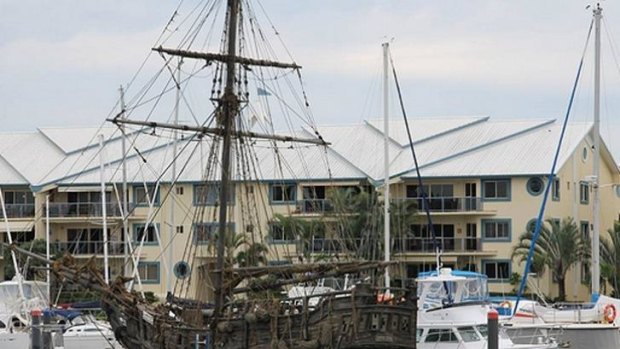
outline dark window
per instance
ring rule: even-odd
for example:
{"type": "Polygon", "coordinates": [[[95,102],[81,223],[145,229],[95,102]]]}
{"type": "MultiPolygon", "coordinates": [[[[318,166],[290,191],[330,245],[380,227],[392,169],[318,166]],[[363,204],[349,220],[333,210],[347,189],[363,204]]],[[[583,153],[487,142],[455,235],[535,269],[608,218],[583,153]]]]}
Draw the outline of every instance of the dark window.
{"type": "Polygon", "coordinates": [[[561,196],[561,183],[559,178],[555,177],[553,180],[552,191],[552,199],[555,201],[559,201],[561,196]]]}
{"type": "Polygon", "coordinates": [[[483,268],[483,273],[491,280],[505,280],[509,279],[510,275],[510,262],[506,261],[485,261],[482,266],[483,268]]]}
{"type": "Polygon", "coordinates": [[[580,182],[580,203],[583,204],[588,204],[589,202],[589,186],[588,182],[580,182]]]}
{"type": "Polygon", "coordinates": [[[499,179],[497,180],[483,180],[482,184],[483,192],[483,198],[487,200],[502,200],[500,201],[510,200],[510,179],[499,179]]]}
{"type": "Polygon", "coordinates": [[[504,220],[482,220],[482,235],[485,240],[510,240],[511,236],[511,224],[510,220],[502,219],[504,220]]]}
{"type": "MultiPolygon", "coordinates": [[[[194,186],[194,205],[215,205],[219,204],[220,188],[219,184],[203,184],[194,186]]],[[[234,205],[235,199],[235,194],[234,185],[230,184],[227,201],[228,205],[234,205]]]]}
{"type": "Polygon", "coordinates": [[[145,244],[157,244],[156,228],[154,224],[149,225],[149,227],[145,229],[145,225],[142,224],[138,225],[134,225],[134,238],[137,243],[140,243],[144,237],[145,244]]]}
{"type": "Polygon", "coordinates": [[[527,191],[532,195],[537,196],[541,194],[543,192],[544,188],[544,181],[539,177],[533,177],[528,180],[526,185],[527,187],[527,191]]]}
{"type": "MultiPolygon", "coordinates": [[[[198,244],[205,244],[215,240],[217,233],[219,229],[219,223],[215,222],[210,222],[208,223],[199,223],[194,225],[194,242],[198,244]]],[[[227,231],[232,234],[235,231],[235,227],[234,223],[227,223],[227,231]]]]}
{"type": "Polygon", "coordinates": [[[272,203],[287,203],[294,202],[296,197],[296,186],[293,184],[274,184],[270,186],[270,199],[272,203]]]}
{"type": "Polygon", "coordinates": [[[283,225],[276,223],[271,223],[269,227],[270,229],[269,235],[271,239],[271,242],[278,243],[286,242],[290,242],[295,240],[295,236],[294,232],[286,229],[283,225]]]}
{"type": "Polygon", "coordinates": [[[155,205],[159,205],[159,187],[156,192],[156,185],[147,185],[145,191],[145,186],[141,185],[142,186],[134,186],[134,200],[137,205],[145,206],[149,206],[149,201],[155,205]]]}

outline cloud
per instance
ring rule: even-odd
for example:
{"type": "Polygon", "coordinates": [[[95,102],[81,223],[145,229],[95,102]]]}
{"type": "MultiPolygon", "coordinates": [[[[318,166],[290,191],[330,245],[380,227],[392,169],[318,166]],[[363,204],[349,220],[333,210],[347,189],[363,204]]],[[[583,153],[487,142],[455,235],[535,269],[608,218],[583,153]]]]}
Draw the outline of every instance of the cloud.
{"type": "Polygon", "coordinates": [[[2,69],[12,73],[35,71],[46,73],[68,71],[80,71],[92,73],[101,73],[120,70],[127,71],[134,71],[142,61],[150,48],[149,43],[153,43],[158,34],[156,30],[130,33],[110,33],[88,32],[78,33],[63,40],[53,41],[28,38],[9,42],[1,48],[4,54],[0,56],[0,65],[2,69]]]}

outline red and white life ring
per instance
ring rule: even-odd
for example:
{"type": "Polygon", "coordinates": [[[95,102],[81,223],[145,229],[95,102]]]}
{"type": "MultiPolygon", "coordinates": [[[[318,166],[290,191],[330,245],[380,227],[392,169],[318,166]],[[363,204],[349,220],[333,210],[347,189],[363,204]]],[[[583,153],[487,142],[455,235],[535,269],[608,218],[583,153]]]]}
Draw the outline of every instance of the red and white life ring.
{"type": "Polygon", "coordinates": [[[617,315],[617,311],[615,305],[613,304],[607,304],[604,308],[603,312],[603,316],[604,320],[608,323],[613,323],[617,315]]]}

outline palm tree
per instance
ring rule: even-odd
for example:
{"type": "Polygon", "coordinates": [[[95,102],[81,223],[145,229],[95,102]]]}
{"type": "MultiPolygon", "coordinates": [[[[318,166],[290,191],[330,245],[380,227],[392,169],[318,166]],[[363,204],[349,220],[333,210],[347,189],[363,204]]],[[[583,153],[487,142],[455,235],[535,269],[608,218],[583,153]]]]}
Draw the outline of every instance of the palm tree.
{"type": "Polygon", "coordinates": [[[613,230],[609,229],[608,231],[609,239],[601,239],[600,243],[601,251],[600,249],[601,263],[601,276],[605,278],[613,287],[616,296],[620,290],[619,288],[620,284],[620,222],[615,222],[613,230]]]}
{"type": "Polygon", "coordinates": [[[267,260],[266,256],[268,249],[263,243],[257,242],[253,242],[248,245],[247,249],[238,252],[235,258],[237,264],[241,267],[246,267],[263,265],[267,265],[267,260]]]}
{"type": "MultiPolygon", "coordinates": [[[[541,228],[540,234],[534,249],[534,259],[538,261],[538,264],[543,265],[551,271],[555,281],[559,283],[559,300],[565,300],[566,296],[565,276],[568,270],[578,263],[589,258],[589,246],[586,240],[582,238],[579,229],[571,217],[564,219],[560,222],[548,218],[541,228]]],[[[517,245],[513,247],[512,257],[520,256],[522,261],[526,260],[533,237],[533,231],[526,231],[519,236],[517,245]]]]}

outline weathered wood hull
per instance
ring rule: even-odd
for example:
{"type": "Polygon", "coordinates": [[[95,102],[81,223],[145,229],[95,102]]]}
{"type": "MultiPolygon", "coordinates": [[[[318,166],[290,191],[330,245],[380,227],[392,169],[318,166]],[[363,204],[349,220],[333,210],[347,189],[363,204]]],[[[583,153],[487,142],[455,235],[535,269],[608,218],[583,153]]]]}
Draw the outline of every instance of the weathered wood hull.
{"type": "MultiPolygon", "coordinates": [[[[205,325],[188,326],[187,322],[172,321],[157,316],[152,318],[147,309],[142,306],[128,307],[106,302],[105,308],[118,340],[128,349],[174,349],[197,348],[196,343],[204,349],[206,343],[211,341],[215,348],[240,349],[276,349],[299,348],[317,349],[323,348],[360,349],[416,348],[416,321],[417,309],[415,299],[404,299],[400,302],[392,304],[377,303],[376,294],[369,289],[361,288],[346,296],[326,296],[315,309],[305,312],[291,309],[285,310],[279,300],[269,311],[249,311],[234,317],[220,319],[215,326],[215,338],[212,338],[213,332],[205,325]]],[[[206,317],[200,322],[207,323],[210,319],[206,317]]]]}

